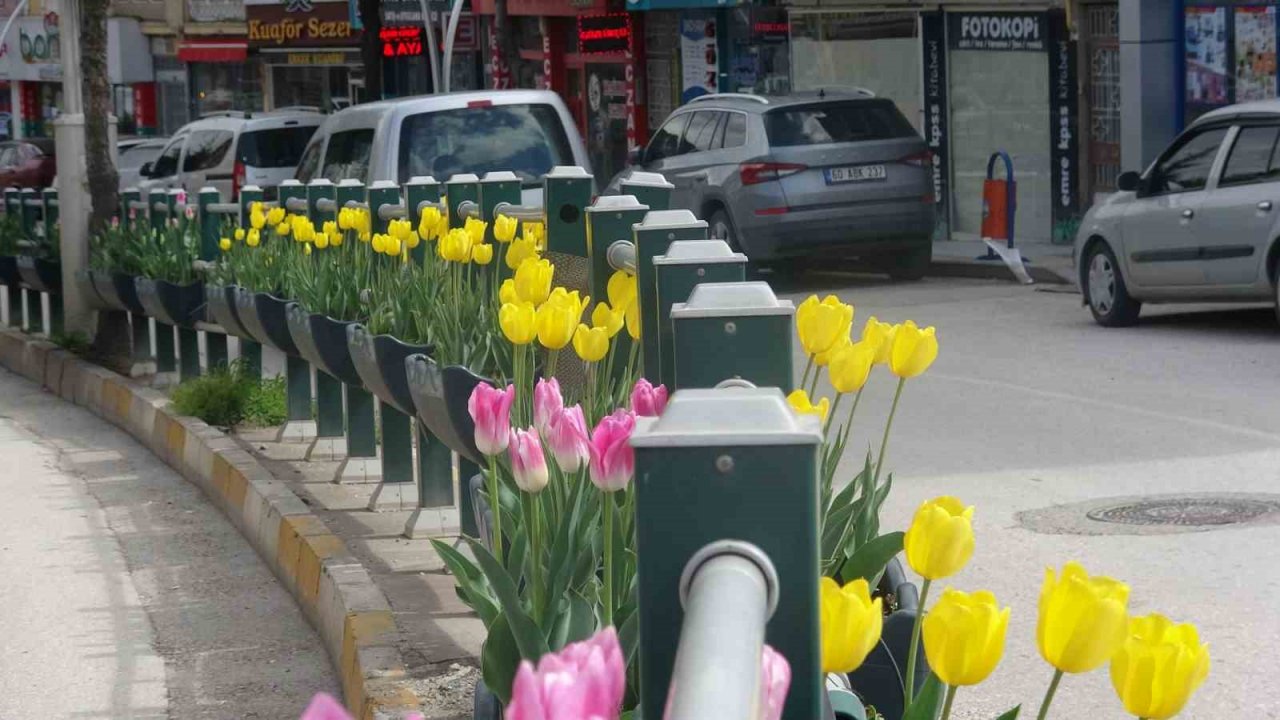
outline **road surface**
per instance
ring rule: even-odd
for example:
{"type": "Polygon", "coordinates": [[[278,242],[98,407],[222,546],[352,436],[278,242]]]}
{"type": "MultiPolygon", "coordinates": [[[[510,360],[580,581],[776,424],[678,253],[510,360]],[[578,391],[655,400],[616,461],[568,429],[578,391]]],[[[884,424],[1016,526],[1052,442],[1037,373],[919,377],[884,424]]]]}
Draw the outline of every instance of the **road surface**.
{"type": "MultiPolygon", "coordinates": [[[[1034,647],[1037,600],[1045,569],[1076,559],[1091,571],[1123,579],[1132,586],[1131,610],[1143,614],[1154,611],[1197,624],[1212,648],[1213,672],[1182,718],[1280,718],[1280,698],[1262,691],[1280,671],[1280,565],[1275,560],[1280,538],[1280,512],[1246,524],[1193,532],[1169,532],[1180,527],[1120,525],[1089,520],[1085,514],[1136,497],[1148,499],[1207,493],[1280,504],[1280,331],[1271,308],[1237,309],[1172,306],[1145,309],[1139,327],[1109,330],[1096,326],[1076,295],[983,281],[935,279],[913,284],[892,284],[874,277],[811,272],[774,283],[797,302],[812,292],[834,292],[857,306],[857,328],[870,314],[894,323],[908,319],[937,327],[941,352],[931,371],[906,386],[885,462],[896,481],[882,517],[884,529],[905,529],[917,504],[930,497],[949,493],[976,507],[977,550],[969,567],[941,584],[968,590],[989,589],[1013,609],[1006,658],[986,685],[960,692],[953,717],[988,720],[1019,701],[1033,718],[1051,674],[1034,647]]],[[[861,468],[863,451],[878,444],[892,396],[893,378],[879,368],[862,400],[843,474],[847,478],[861,468]]],[[[1052,717],[1123,717],[1105,670],[1064,680],[1052,717]]],[[[804,363],[797,344],[797,372],[804,363]]]]}
{"type": "Polygon", "coordinates": [[[315,691],[340,692],[322,643],[293,600],[238,532],[202,494],[125,434],[87,412],[40,391],[34,384],[0,369],[0,615],[5,633],[0,646],[0,719],[128,718],[296,718],[315,691]]]}

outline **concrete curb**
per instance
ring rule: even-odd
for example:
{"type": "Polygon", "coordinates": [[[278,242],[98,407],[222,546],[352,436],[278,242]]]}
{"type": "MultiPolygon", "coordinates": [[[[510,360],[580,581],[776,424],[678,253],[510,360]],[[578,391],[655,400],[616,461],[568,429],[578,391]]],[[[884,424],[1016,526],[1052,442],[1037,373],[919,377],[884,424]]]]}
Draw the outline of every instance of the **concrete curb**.
{"type": "Polygon", "coordinates": [[[135,384],[113,372],[87,362],[46,341],[34,339],[11,330],[0,330],[0,364],[36,383],[64,400],[82,406],[126,431],[191,482],[200,487],[244,535],[289,590],[321,636],[339,676],[348,709],[360,720],[393,720],[419,708],[420,700],[410,688],[398,645],[398,631],[388,601],[356,557],[297,496],[224,433],[195,418],[179,416],[169,409],[169,399],[160,392],[135,384]]]}
{"type": "MultiPolygon", "coordinates": [[[[958,258],[941,258],[935,257],[931,262],[927,275],[931,277],[952,277],[1001,280],[1016,282],[1014,275],[1002,262],[981,261],[958,258]]],[[[1032,279],[1039,283],[1054,284],[1073,284],[1074,280],[1070,276],[1069,269],[1065,275],[1060,271],[1041,265],[1030,263],[1025,266],[1032,279]]]]}

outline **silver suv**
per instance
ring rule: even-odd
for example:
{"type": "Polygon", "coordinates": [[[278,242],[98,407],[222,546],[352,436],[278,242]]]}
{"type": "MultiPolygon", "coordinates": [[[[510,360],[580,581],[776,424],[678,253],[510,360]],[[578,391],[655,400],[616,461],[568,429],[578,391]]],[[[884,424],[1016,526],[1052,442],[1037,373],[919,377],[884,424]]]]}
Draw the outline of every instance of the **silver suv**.
{"type": "Polygon", "coordinates": [[[254,185],[263,188],[268,198],[274,197],[278,183],[292,177],[304,149],[324,117],[312,108],[284,108],[272,112],[248,114],[236,111],[217,113],[188,124],[179,129],[153,162],[145,163],[139,170],[138,188],[145,193],[152,189],[182,188],[191,194],[206,186],[218,188],[224,198],[236,199],[241,186],[254,185]]]}
{"type": "Polygon", "coordinates": [[[870,260],[896,278],[916,279],[924,275],[930,261],[935,218],[930,150],[893,102],[860,90],[825,90],[781,96],[715,94],[702,96],[674,111],[645,148],[633,154],[633,166],[609,183],[612,193],[633,169],[661,173],[675,186],[672,206],[689,209],[708,219],[712,236],[729,241],[755,261],[772,261],[820,252],[870,260]]]}
{"type": "Polygon", "coordinates": [[[1273,301],[1280,305],[1280,101],[1272,100],[1225,107],[1200,116],[1142,174],[1127,171],[1117,178],[1118,191],[1088,211],[1077,234],[1074,250],[1082,296],[1099,325],[1120,326],[1136,323],[1142,303],[1222,301],[1244,302],[1273,301]]]}
{"type": "Polygon", "coordinates": [[[321,177],[337,182],[348,177],[367,183],[387,180],[401,185],[416,176],[432,176],[443,182],[455,174],[470,173],[482,176],[490,171],[513,171],[525,184],[523,202],[534,205],[541,201],[541,177],[557,165],[578,165],[590,171],[588,156],[566,107],[555,92],[539,90],[497,90],[434,95],[354,105],[329,117],[306,148],[295,177],[305,183],[321,177]]]}

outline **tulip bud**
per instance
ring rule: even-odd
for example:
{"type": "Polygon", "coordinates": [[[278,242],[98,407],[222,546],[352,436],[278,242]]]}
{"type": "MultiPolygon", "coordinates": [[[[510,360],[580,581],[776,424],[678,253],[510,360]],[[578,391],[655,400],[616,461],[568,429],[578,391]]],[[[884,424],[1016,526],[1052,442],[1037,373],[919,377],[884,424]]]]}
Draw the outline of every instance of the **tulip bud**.
{"type": "Polygon", "coordinates": [[[840,302],[836,296],[830,295],[819,301],[817,295],[810,295],[796,310],[796,328],[802,346],[807,353],[815,355],[829,349],[843,338],[849,336],[854,314],[854,306],[840,302]]]}
{"type": "Polygon", "coordinates": [[[1111,661],[1110,674],[1113,686],[1128,713],[1148,720],[1167,720],[1182,711],[1190,697],[1206,678],[1210,669],[1209,646],[1201,643],[1195,626],[1188,624],[1175,625],[1158,613],[1130,620],[1127,638],[1111,661]]]}
{"type": "Polygon", "coordinates": [[[839,393],[857,392],[864,386],[871,370],[875,355],[875,349],[862,342],[851,344],[836,353],[830,361],[828,370],[832,387],[839,393]]]}
{"type": "Polygon", "coordinates": [[[554,378],[540,378],[535,386],[533,397],[534,426],[541,434],[545,435],[549,424],[554,417],[564,409],[564,402],[558,380],[554,378]]]}
{"type": "Polygon", "coordinates": [[[630,444],[630,438],[635,426],[633,413],[619,408],[614,414],[601,419],[593,431],[590,443],[590,476],[593,483],[604,492],[613,492],[624,489],[629,483],[634,474],[635,462],[634,450],[630,444]]]}
{"type": "Polygon", "coordinates": [[[824,673],[850,673],[859,667],[880,639],[883,623],[882,600],[877,597],[872,601],[867,580],[859,578],[841,587],[831,578],[823,577],[820,581],[820,620],[822,665],[824,673]]]}
{"type": "Polygon", "coordinates": [[[536,668],[527,660],[520,663],[513,683],[511,700],[504,712],[506,720],[543,720],[577,718],[596,718],[610,720],[618,717],[626,688],[626,667],[615,629],[611,626],[603,629],[587,640],[567,645],[562,650],[544,655],[539,660],[536,668]]]}
{"type": "Polygon", "coordinates": [[[913,321],[908,320],[894,332],[890,361],[890,368],[893,374],[903,379],[915,377],[923,373],[936,359],[938,352],[938,345],[934,327],[919,329],[913,321]]]}
{"type": "Polygon", "coordinates": [[[563,409],[552,417],[547,426],[546,435],[548,445],[559,467],[566,473],[576,473],[590,461],[590,440],[583,411],[579,404],[563,409]]]}
{"type": "Polygon", "coordinates": [[[246,236],[246,232],[244,228],[236,228],[234,232],[234,239],[237,241],[243,241],[246,236]]]}
{"type": "Polygon", "coordinates": [[[541,492],[546,486],[549,479],[548,470],[540,440],[536,432],[528,429],[520,430],[513,429],[510,434],[510,438],[508,450],[512,473],[515,481],[520,490],[533,494],[541,492]]]}
{"type": "Polygon", "coordinates": [[[483,266],[488,264],[493,260],[494,249],[493,245],[485,243],[473,246],[471,250],[471,259],[475,264],[483,266]]]}
{"type": "Polygon", "coordinates": [[[502,215],[498,215],[494,222],[494,239],[501,243],[507,243],[512,241],[516,234],[518,223],[518,219],[502,215]]]}
{"type": "Polygon", "coordinates": [[[526,345],[532,342],[537,336],[536,310],[531,303],[504,303],[499,310],[499,323],[505,337],[515,345],[526,345]]]}
{"type": "Polygon", "coordinates": [[[592,327],[603,328],[610,339],[623,329],[626,314],[620,309],[612,309],[609,303],[601,301],[596,306],[591,315],[592,327]]]}
{"type": "Polygon", "coordinates": [[[663,383],[655,387],[646,378],[640,378],[634,386],[630,398],[631,409],[637,416],[646,417],[655,417],[660,416],[665,408],[668,397],[668,391],[663,383]]]}
{"type": "Polygon", "coordinates": [[[475,426],[475,443],[480,452],[488,456],[497,455],[507,449],[510,437],[510,410],[515,398],[515,385],[508,385],[505,390],[499,390],[482,381],[475,387],[468,401],[468,410],[475,426]]]}
{"type": "Polygon", "coordinates": [[[918,508],[903,540],[906,558],[911,568],[927,580],[936,580],[950,576],[959,571],[971,558],[974,548],[974,536],[971,523],[973,512],[973,506],[966,507],[955,497],[945,496],[928,500],[918,508]]]}
{"type": "Polygon", "coordinates": [[[226,252],[230,250],[232,246],[232,241],[228,238],[225,237],[220,239],[219,243],[219,247],[221,251],[226,252]]]}
{"type": "Polygon", "coordinates": [[[829,410],[829,402],[828,398],[822,398],[818,404],[812,404],[806,391],[802,389],[798,389],[787,395],[787,401],[798,414],[810,414],[818,416],[823,423],[825,424],[829,410]]]}
{"type": "Polygon", "coordinates": [[[993,594],[985,590],[969,594],[947,588],[937,603],[928,611],[923,620],[923,639],[929,666],[942,682],[952,687],[973,685],[983,682],[995,668],[1003,654],[1010,611],[1008,607],[1000,609],[993,594]]]}
{"type": "Polygon", "coordinates": [[[585,362],[591,363],[601,361],[609,351],[609,336],[605,328],[592,328],[580,323],[573,336],[573,344],[576,354],[585,362]]]}
{"type": "Polygon", "coordinates": [[[1060,576],[1047,568],[1040,596],[1037,629],[1037,644],[1042,657],[1058,670],[1068,673],[1090,672],[1112,659],[1124,644],[1128,627],[1127,606],[1130,591],[1128,585],[1106,577],[1092,577],[1077,563],[1069,562],[1064,567],[1060,576]]]}

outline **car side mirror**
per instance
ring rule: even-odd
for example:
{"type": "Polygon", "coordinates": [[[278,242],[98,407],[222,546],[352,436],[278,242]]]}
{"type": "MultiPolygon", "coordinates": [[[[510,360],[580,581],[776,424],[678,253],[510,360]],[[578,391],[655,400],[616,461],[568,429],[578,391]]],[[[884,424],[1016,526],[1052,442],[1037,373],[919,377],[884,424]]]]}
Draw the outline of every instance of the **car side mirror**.
{"type": "Polygon", "coordinates": [[[1138,172],[1132,171],[1128,171],[1120,174],[1117,178],[1117,187],[1120,191],[1133,192],[1138,191],[1141,185],[1141,176],[1138,172]]]}
{"type": "Polygon", "coordinates": [[[139,170],[140,176],[145,177],[150,177],[153,166],[153,162],[148,161],[143,163],[139,170]]]}

